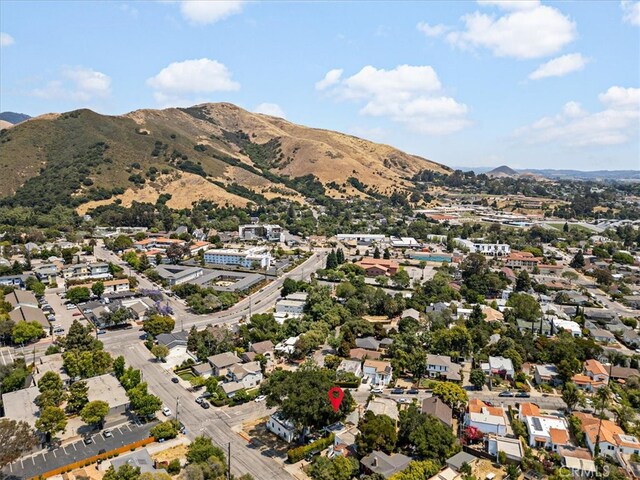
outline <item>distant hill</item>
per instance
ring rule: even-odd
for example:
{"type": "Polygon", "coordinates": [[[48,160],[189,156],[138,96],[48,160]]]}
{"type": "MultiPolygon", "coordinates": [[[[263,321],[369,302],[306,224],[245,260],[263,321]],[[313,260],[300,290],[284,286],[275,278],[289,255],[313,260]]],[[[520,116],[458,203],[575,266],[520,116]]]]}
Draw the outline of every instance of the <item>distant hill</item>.
{"type": "Polygon", "coordinates": [[[139,110],[120,116],[105,116],[86,109],[59,114],[43,115],[0,132],[0,165],[5,173],[0,178],[0,197],[12,197],[13,204],[46,208],[58,204],[87,208],[120,200],[124,206],[134,200],[154,202],[164,193],[172,195],[166,205],[178,208],[189,207],[193,201],[207,199],[218,204],[244,205],[249,201],[263,201],[279,196],[304,201],[304,198],[362,196],[371,191],[387,195],[411,187],[410,178],[424,169],[447,174],[449,168],[418,156],[407,154],[392,147],[336,132],[300,126],[281,118],[249,112],[227,102],[161,110],[139,110]]]}
{"type": "Polygon", "coordinates": [[[503,165],[487,172],[486,174],[489,176],[495,177],[506,176],[518,176],[518,172],[517,172],[511,168],[505,165],[503,165]]]}
{"type": "Polygon", "coordinates": [[[0,112],[0,121],[4,121],[14,125],[29,119],[33,118],[28,115],[20,113],[12,112],[0,112]]]}
{"type": "Polygon", "coordinates": [[[472,171],[477,175],[484,174],[490,175],[494,171],[498,175],[507,173],[500,170],[507,169],[513,172],[508,175],[516,175],[536,177],[544,177],[550,179],[589,180],[599,180],[603,181],[610,180],[640,180],[640,170],[610,170],[584,171],[567,169],[563,170],[547,169],[512,169],[509,167],[502,166],[497,168],[485,167],[451,167],[455,170],[472,171]]]}

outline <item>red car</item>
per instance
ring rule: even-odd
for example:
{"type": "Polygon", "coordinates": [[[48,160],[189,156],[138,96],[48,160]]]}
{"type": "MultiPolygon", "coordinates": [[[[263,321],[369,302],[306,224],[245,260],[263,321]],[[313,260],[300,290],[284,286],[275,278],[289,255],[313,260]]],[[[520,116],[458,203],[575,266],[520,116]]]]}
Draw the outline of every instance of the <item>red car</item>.
{"type": "Polygon", "coordinates": [[[73,313],[72,316],[79,316],[83,314],[80,312],[75,312],[77,313],[73,313]]]}

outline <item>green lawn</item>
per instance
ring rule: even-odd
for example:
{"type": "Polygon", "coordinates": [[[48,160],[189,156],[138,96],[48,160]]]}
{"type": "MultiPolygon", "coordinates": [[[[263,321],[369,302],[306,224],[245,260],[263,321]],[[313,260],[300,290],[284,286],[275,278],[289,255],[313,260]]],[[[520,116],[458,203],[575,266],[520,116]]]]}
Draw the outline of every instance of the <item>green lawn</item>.
{"type": "Polygon", "coordinates": [[[195,376],[192,372],[188,371],[187,371],[176,374],[182,379],[186,381],[191,381],[195,376]]]}

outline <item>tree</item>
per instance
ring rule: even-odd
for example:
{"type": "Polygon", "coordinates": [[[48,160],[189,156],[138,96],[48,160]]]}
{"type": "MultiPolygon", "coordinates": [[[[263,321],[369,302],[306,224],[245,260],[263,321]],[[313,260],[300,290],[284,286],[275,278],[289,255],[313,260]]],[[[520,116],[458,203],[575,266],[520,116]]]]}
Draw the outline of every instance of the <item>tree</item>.
{"type": "Polygon", "coordinates": [[[531,280],[529,275],[526,270],[522,270],[518,275],[516,281],[515,290],[521,292],[528,292],[531,288],[531,280]]]}
{"type": "Polygon", "coordinates": [[[336,251],[336,259],[339,266],[345,262],[345,256],[343,250],[340,248],[339,247],[336,251]]]}
{"type": "Polygon", "coordinates": [[[170,421],[163,422],[157,425],[150,430],[150,435],[156,439],[165,439],[165,440],[174,438],[178,435],[177,420],[168,420],[170,421]]]}
{"type": "Polygon", "coordinates": [[[583,268],[585,265],[585,261],[584,256],[582,250],[579,250],[575,255],[571,262],[570,263],[570,267],[577,269],[583,268]]]}
{"type": "Polygon", "coordinates": [[[2,447],[0,450],[0,468],[4,467],[32,449],[37,444],[37,440],[30,426],[25,421],[17,421],[5,418],[0,418],[0,444],[2,447]]]}
{"type": "Polygon", "coordinates": [[[460,385],[449,382],[440,382],[433,387],[433,395],[441,399],[446,404],[456,411],[467,403],[468,399],[467,393],[460,385]]]}
{"type": "Polygon", "coordinates": [[[337,269],[338,265],[336,254],[334,250],[330,250],[332,251],[327,255],[326,265],[326,269],[329,270],[337,269]]]}
{"type": "Polygon", "coordinates": [[[77,413],[81,411],[88,402],[88,387],[86,381],[76,381],[69,387],[68,394],[68,398],[67,403],[65,409],[67,413],[77,413]]]}
{"type": "Polygon", "coordinates": [[[45,336],[45,334],[42,325],[36,321],[18,321],[14,326],[12,332],[12,339],[14,343],[19,344],[28,343],[45,336]]]}
{"type": "Polygon", "coordinates": [[[211,438],[206,436],[197,436],[194,440],[188,447],[187,453],[186,457],[189,463],[196,463],[194,464],[204,463],[212,457],[214,457],[223,462],[225,461],[225,456],[223,451],[218,447],[213,445],[211,438]]]}
{"type": "Polygon", "coordinates": [[[564,226],[563,227],[563,231],[564,233],[568,233],[569,231],[569,226],[568,222],[565,222],[564,226]]]}
{"type": "Polygon", "coordinates": [[[267,395],[267,406],[279,405],[283,416],[293,422],[297,429],[303,433],[308,428],[320,429],[343,419],[352,408],[352,398],[350,393],[346,390],[338,412],[334,411],[327,394],[330,388],[334,385],[335,375],[333,371],[321,368],[311,362],[306,362],[295,372],[276,370],[261,387],[261,391],[267,395]]]}
{"type": "Polygon", "coordinates": [[[434,460],[424,460],[422,461],[412,461],[407,468],[389,477],[389,480],[419,480],[431,478],[439,472],[441,468],[439,462],[434,460]]]}
{"type": "Polygon", "coordinates": [[[168,347],[164,345],[157,344],[152,347],[151,352],[154,357],[159,361],[164,361],[169,354],[169,349],[168,347]]]}
{"type": "Polygon", "coordinates": [[[354,458],[350,457],[345,457],[340,455],[330,459],[323,456],[319,456],[315,458],[309,470],[310,477],[314,480],[350,480],[358,473],[359,467],[358,461],[354,458]]]}
{"type": "Polygon", "coordinates": [[[186,253],[186,248],[176,243],[172,243],[166,250],[166,255],[170,262],[174,264],[178,263],[182,260],[186,253]]]}
{"type": "Polygon", "coordinates": [[[469,382],[478,390],[482,390],[482,389],[486,382],[486,376],[482,369],[473,369],[470,373],[469,382]]]}
{"type": "Polygon", "coordinates": [[[359,455],[365,456],[375,450],[382,450],[389,454],[394,450],[397,439],[397,435],[395,423],[391,418],[386,415],[377,415],[370,411],[366,411],[364,415],[360,420],[358,424],[358,428],[360,432],[356,439],[356,443],[359,455]]]}
{"type": "Polygon", "coordinates": [[[45,293],[46,288],[44,284],[36,279],[35,277],[28,277],[25,283],[28,290],[31,290],[38,297],[42,297],[45,293]]]}
{"type": "Polygon", "coordinates": [[[121,355],[114,360],[113,364],[113,368],[114,374],[119,381],[120,379],[124,373],[125,369],[125,361],[124,357],[121,355]]]}
{"type": "Polygon", "coordinates": [[[93,294],[99,297],[101,297],[105,290],[104,282],[98,281],[92,285],[91,289],[93,294]]]}
{"type": "Polygon", "coordinates": [[[404,269],[400,269],[391,276],[391,280],[400,288],[407,288],[410,283],[410,278],[408,273],[404,269]]]}
{"type": "Polygon", "coordinates": [[[48,406],[60,406],[65,396],[63,385],[60,375],[52,371],[48,371],[43,376],[38,383],[38,387],[40,394],[36,399],[36,404],[42,408],[48,406]]]}
{"type": "Polygon", "coordinates": [[[388,248],[385,248],[383,254],[383,259],[390,259],[390,252],[388,248]]]}
{"type": "Polygon", "coordinates": [[[113,250],[117,251],[121,251],[133,247],[133,241],[128,236],[124,235],[120,235],[114,239],[113,244],[113,250]]]}
{"type": "Polygon", "coordinates": [[[334,370],[339,366],[342,361],[342,360],[339,356],[328,354],[324,359],[324,366],[329,369],[334,370]]]}
{"type": "Polygon", "coordinates": [[[512,308],[516,318],[522,319],[529,322],[534,322],[540,319],[541,313],[541,309],[539,304],[534,297],[525,293],[512,293],[507,301],[507,306],[512,308]]]}
{"type": "Polygon", "coordinates": [[[96,400],[88,403],[85,405],[80,414],[82,420],[89,425],[102,425],[104,419],[109,412],[110,408],[108,403],[104,401],[100,400],[96,400]]]}
{"type": "Polygon", "coordinates": [[[36,429],[46,435],[47,441],[50,442],[52,437],[57,433],[65,431],[67,424],[67,420],[63,410],[54,406],[47,406],[41,411],[40,416],[36,421],[35,425],[36,429]]]}
{"type": "Polygon", "coordinates": [[[130,366],[125,370],[123,372],[119,379],[122,386],[127,392],[137,386],[141,383],[141,371],[130,366]]]}
{"type": "Polygon", "coordinates": [[[152,314],[148,319],[143,322],[143,330],[152,336],[156,337],[160,334],[165,333],[171,333],[175,326],[175,321],[171,317],[167,316],[163,316],[156,314],[152,314]]]}
{"type": "Polygon", "coordinates": [[[566,382],[564,385],[562,392],[562,400],[566,403],[569,410],[572,411],[575,407],[582,399],[582,394],[574,383],[566,382]]]}
{"type": "Polygon", "coordinates": [[[593,275],[599,285],[608,286],[612,284],[614,280],[612,274],[609,269],[603,268],[598,268],[593,271],[593,275]]]}
{"type": "Polygon", "coordinates": [[[162,406],[162,401],[157,397],[147,392],[147,383],[141,383],[126,392],[130,401],[130,408],[137,415],[145,418],[153,416],[162,406]]]}
{"type": "Polygon", "coordinates": [[[381,258],[381,254],[379,248],[376,246],[374,250],[373,257],[375,259],[379,259],[381,258]]]}
{"type": "Polygon", "coordinates": [[[113,466],[110,466],[103,476],[103,480],[139,480],[141,475],[140,474],[140,467],[134,467],[128,463],[124,463],[116,471],[113,466]]]}
{"type": "Polygon", "coordinates": [[[562,273],[562,277],[568,280],[569,280],[570,285],[579,278],[578,274],[576,272],[568,270],[562,273]]]}
{"type": "Polygon", "coordinates": [[[66,293],[66,297],[68,301],[72,303],[77,305],[77,304],[89,301],[90,297],[91,297],[91,293],[88,287],[74,287],[69,289],[66,293]]]}
{"type": "Polygon", "coordinates": [[[399,446],[412,449],[419,456],[425,459],[440,461],[447,458],[456,453],[458,449],[457,440],[452,430],[435,417],[420,413],[416,405],[412,404],[406,409],[400,412],[398,439],[399,446]]]}
{"type": "Polygon", "coordinates": [[[100,343],[92,336],[92,328],[83,326],[78,320],[74,320],[67,334],[62,341],[64,347],[66,351],[73,350],[86,351],[96,349],[100,343]]]}

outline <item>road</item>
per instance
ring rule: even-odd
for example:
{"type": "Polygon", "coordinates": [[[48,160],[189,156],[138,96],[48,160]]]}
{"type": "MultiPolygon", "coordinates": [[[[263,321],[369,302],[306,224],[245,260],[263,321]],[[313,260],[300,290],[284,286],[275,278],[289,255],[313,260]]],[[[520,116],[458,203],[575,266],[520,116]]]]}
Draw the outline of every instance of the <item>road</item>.
{"type": "Polygon", "coordinates": [[[234,431],[245,419],[258,418],[269,414],[265,404],[252,402],[240,407],[203,409],[195,403],[196,394],[188,391],[182,382],[177,384],[171,382],[172,374],[160,366],[140,341],[119,350],[127,359],[127,364],[141,370],[144,381],[148,383],[149,390],[160,397],[186,427],[188,437],[193,440],[197,435],[207,435],[226,452],[231,445],[231,469],[233,474],[238,475],[249,473],[257,480],[290,480],[294,478],[283,467],[281,463],[271,458],[269,452],[259,450],[234,431]]]}

